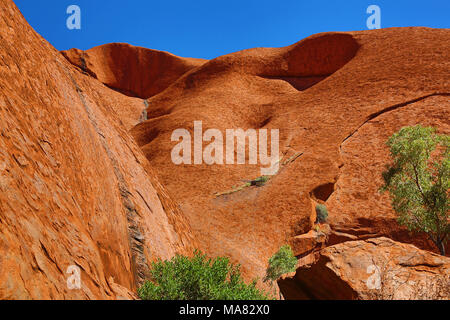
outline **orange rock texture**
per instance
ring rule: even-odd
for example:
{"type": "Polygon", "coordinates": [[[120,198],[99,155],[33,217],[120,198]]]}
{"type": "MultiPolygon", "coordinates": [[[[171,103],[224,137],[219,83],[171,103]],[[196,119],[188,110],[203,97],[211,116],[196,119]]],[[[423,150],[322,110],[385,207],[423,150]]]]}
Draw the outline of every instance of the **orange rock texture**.
{"type": "Polygon", "coordinates": [[[450,295],[450,258],[419,249],[412,245],[399,243],[387,238],[381,237],[364,241],[350,241],[326,248],[317,253],[310,263],[300,267],[294,275],[286,277],[279,281],[281,291],[287,299],[331,299],[348,300],[352,299],[375,300],[447,300],[450,295]]]}
{"type": "Polygon", "coordinates": [[[328,207],[331,230],[329,245],[345,241],[385,236],[397,241],[412,243],[423,249],[436,250],[424,236],[414,236],[398,225],[387,194],[381,195],[378,190],[382,183],[381,172],[389,161],[388,150],[385,143],[389,136],[404,126],[419,124],[435,126],[440,133],[450,133],[450,30],[422,28],[394,28],[373,31],[317,34],[286,48],[256,48],[220,57],[190,71],[161,93],[149,99],[148,120],[136,126],[132,132],[150,162],[157,170],[162,182],[176,198],[187,217],[202,248],[211,254],[226,255],[241,263],[247,275],[260,277],[264,274],[268,258],[283,244],[297,241],[295,237],[308,233],[313,225],[315,203],[325,203],[328,207]],[[218,197],[215,195],[260,175],[260,165],[241,165],[174,165],[171,160],[171,150],[177,142],[170,142],[173,129],[186,128],[192,133],[193,123],[200,120],[204,130],[216,128],[223,132],[227,129],[279,129],[282,163],[286,163],[274,177],[262,187],[251,187],[218,197]]]}
{"type": "Polygon", "coordinates": [[[117,299],[116,289],[122,287],[133,291],[146,275],[149,263],[159,258],[166,259],[178,252],[188,255],[196,246],[187,222],[178,207],[160,183],[143,154],[121,121],[120,109],[138,105],[142,111],[145,107],[141,99],[130,98],[110,89],[91,77],[81,73],[43,39],[34,32],[11,1],[0,0],[0,299],[117,299]],[[70,290],[67,284],[69,266],[75,266],[81,269],[81,290],[70,290]]]}
{"type": "MultiPolygon", "coordinates": [[[[29,26],[11,0],[0,1],[0,299],[129,299],[146,276],[150,261],[171,258],[176,253],[189,254],[197,247],[212,256],[229,256],[233,262],[241,264],[245,278],[264,277],[268,259],[285,243],[293,245],[299,259],[319,250],[324,255],[341,244],[339,256],[349,260],[354,253],[352,245],[369,246],[371,251],[386,252],[385,242],[394,240],[395,253],[420,249],[396,242],[411,243],[423,250],[437,251],[424,236],[413,235],[398,225],[387,194],[378,194],[382,171],[389,160],[386,139],[403,126],[419,124],[435,126],[440,133],[450,134],[450,33],[449,29],[397,28],[358,32],[317,34],[288,47],[250,49],[209,60],[176,57],[168,53],[122,44],[110,44],[83,51],[75,49],[59,53],[29,26]],[[203,132],[209,129],[280,129],[280,170],[265,184],[226,192],[261,175],[261,165],[251,165],[247,154],[245,164],[211,165],[174,165],[170,155],[176,143],[170,139],[174,130],[184,127],[193,135],[194,121],[202,121],[203,132]],[[315,207],[319,202],[327,205],[329,216],[326,234],[314,231],[315,207]],[[66,269],[73,264],[82,269],[82,290],[68,290],[66,269]],[[388,236],[381,246],[366,239],[388,236]]],[[[351,287],[341,294],[347,298],[371,298],[351,287]]]]}

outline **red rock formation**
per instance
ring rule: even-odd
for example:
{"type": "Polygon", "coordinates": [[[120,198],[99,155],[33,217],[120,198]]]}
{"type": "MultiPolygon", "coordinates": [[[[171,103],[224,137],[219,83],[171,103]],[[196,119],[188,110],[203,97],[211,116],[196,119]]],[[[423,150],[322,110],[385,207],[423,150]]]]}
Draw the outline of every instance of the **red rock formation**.
{"type": "MultiPolygon", "coordinates": [[[[144,156],[127,131],[119,115],[123,106],[132,106],[138,101],[107,88],[91,77],[81,73],[43,39],[33,31],[10,0],[0,0],[0,299],[98,299],[127,298],[126,290],[135,291],[138,284],[146,275],[149,263],[159,258],[168,259],[177,252],[187,254],[196,246],[187,223],[176,205],[159,182],[144,156]],[[70,290],[67,285],[67,268],[73,264],[81,269],[81,290],[70,290]]],[[[139,99],[141,111],[145,106],[139,99]]]]}
{"type": "Polygon", "coordinates": [[[439,94],[410,102],[370,118],[350,135],[340,146],[343,164],[339,178],[336,184],[336,190],[328,201],[329,206],[340,215],[333,215],[331,224],[334,230],[343,233],[357,235],[362,238],[378,235],[387,235],[394,239],[409,242],[413,239],[413,243],[420,247],[438,252],[433,244],[425,237],[418,237],[404,229],[397,229],[397,216],[391,211],[389,194],[379,194],[378,189],[382,182],[381,173],[390,160],[385,143],[392,133],[393,128],[397,130],[404,126],[419,124],[437,127],[441,133],[450,134],[450,119],[449,96],[439,94]]]}
{"type": "MultiPolygon", "coordinates": [[[[198,247],[213,256],[227,256],[240,263],[247,278],[264,277],[268,258],[285,243],[295,244],[295,253],[301,257],[324,246],[346,241],[386,236],[398,241],[413,243],[423,249],[436,250],[424,237],[412,236],[397,224],[387,196],[378,194],[383,166],[389,161],[385,140],[403,126],[416,124],[433,125],[442,133],[450,132],[450,85],[447,78],[450,65],[450,33],[447,29],[398,28],[359,32],[318,34],[285,48],[257,48],[226,55],[210,61],[180,58],[166,53],[120,44],[105,45],[84,52],[74,49],[60,54],[31,29],[10,0],[0,1],[0,298],[105,298],[135,298],[132,293],[145,275],[150,261],[168,258],[178,252],[188,254],[198,247]],[[262,186],[253,186],[221,196],[215,195],[261,175],[259,165],[173,165],[171,133],[178,128],[192,129],[195,120],[202,120],[203,129],[280,129],[281,170],[262,186]],[[330,227],[323,242],[311,228],[315,219],[314,207],[319,202],[328,206],[330,227]],[[66,269],[75,264],[82,269],[82,290],[68,290],[66,269]]],[[[342,297],[366,297],[350,286],[342,289],[342,297]]],[[[352,252],[352,241],[340,247],[352,252]]]]}
{"type": "Polygon", "coordinates": [[[340,299],[425,300],[449,299],[450,293],[450,258],[441,256],[416,248],[415,246],[399,243],[387,238],[377,238],[364,241],[350,241],[326,248],[320,251],[310,263],[299,267],[296,273],[279,280],[279,285],[284,296],[288,299],[340,299]]]}
{"type": "Polygon", "coordinates": [[[120,43],[114,43],[96,47],[86,51],[75,49],[62,52],[65,57],[73,64],[94,77],[106,85],[118,91],[130,96],[144,98],[148,98],[161,92],[169,86],[183,74],[192,69],[203,64],[207,60],[188,58],[181,58],[168,53],[120,43]]]}
{"type": "Polygon", "coordinates": [[[131,131],[153,166],[157,169],[162,182],[176,196],[204,250],[211,254],[229,256],[242,264],[246,275],[263,277],[269,257],[292,238],[310,232],[314,203],[325,203],[329,211],[329,219],[333,232],[330,237],[331,244],[347,240],[383,236],[414,244],[424,249],[435,250],[434,246],[423,235],[414,236],[398,225],[387,195],[380,195],[381,173],[389,159],[385,140],[403,126],[420,123],[437,127],[440,133],[450,132],[450,84],[447,77],[450,64],[450,31],[425,28],[393,28],[371,31],[317,34],[286,48],[257,48],[222,56],[188,72],[163,92],[149,99],[148,120],[131,131]],[[283,161],[299,154],[295,160],[282,167],[279,173],[262,187],[251,187],[219,197],[215,195],[261,175],[259,165],[236,165],[173,165],[170,152],[177,142],[171,142],[172,131],[184,127],[192,133],[195,120],[202,120],[204,130],[215,128],[223,132],[227,129],[280,129],[280,153],[284,155],[283,161]]]}

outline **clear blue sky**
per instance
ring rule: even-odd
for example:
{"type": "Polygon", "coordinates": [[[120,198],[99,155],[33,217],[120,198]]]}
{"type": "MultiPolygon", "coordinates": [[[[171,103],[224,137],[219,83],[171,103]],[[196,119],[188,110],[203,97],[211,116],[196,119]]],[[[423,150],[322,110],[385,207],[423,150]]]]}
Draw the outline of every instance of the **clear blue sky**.
{"type": "Polygon", "coordinates": [[[62,50],[73,48],[86,49],[102,44],[113,42],[124,42],[139,46],[171,52],[179,56],[205,58],[209,59],[225,54],[253,47],[278,47],[292,44],[312,34],[327,31],[342,31],[365,30],[367,17],[366,10],[369,5],[376,4],[381,8],[381,28],[407,26],[423,26],[439,28],[450,28],[450,0],[304,0],[190,0],[186,1],[164,0],[38,0],[15,0],[16,4],[33,27],[57,49],[62,50]],[[69,30],[66,26],[66,21],[69,16],[66,12],[67,7],[74,4],[81,8],[81,30],[69,30]]]}

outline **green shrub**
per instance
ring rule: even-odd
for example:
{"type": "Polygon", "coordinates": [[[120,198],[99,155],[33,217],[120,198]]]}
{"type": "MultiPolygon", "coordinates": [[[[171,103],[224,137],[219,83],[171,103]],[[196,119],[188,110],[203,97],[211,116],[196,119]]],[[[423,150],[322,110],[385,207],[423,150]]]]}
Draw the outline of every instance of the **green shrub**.
{"type": "Polygon", "coordinates": [[[316,213],[317,217],[316,219],[316,223],[324,223],[327,221],[328,215],[328,211],[325,205],[321,204],[317,204],[319,205],[316,205],[316,213]]]}
{"type": "Polygon", "coordinates": [[[418,126],[404,127],[387,141],[394,164],[388,166],[383,174],[384,185],[381,189],[382,192],[389,191],[391,199],[392,206],[399,216],[399,223],[405,226],[410,230],[426,233],[435,244],[442,255],[445,255],[445,247],[450,231],[450,221],[449,217],[450,207],[449,193],[450,185],[450,135],[437,135],[435,128],[418,126]]]}
{"type": "Polygon", "coordinates": [[[146,281],[138,290],[139,297],[144,300],[265,300],[269,299],[268,295],[264,292],[256,288],[256,279],[250,284],[245,284],[241,277],[240,266],[231,264],[228,258],[222,257],[211,259],[199,251],[195,251],[193,257],[189,257],[178,255],[168,261],[160,261],[153,263],[150,271],[151,281],[146,281]]]}
{"type": "Polygon", "coordinates": [[[292,249],[289,245],[285,245],[280,248],[280,250],[273,255],[269,260],[269,265],[266,271],[266,275],[263,282],[272,281],[276,281],[281,275],[292,272],[296,271],[297,259],[294,255],[292,249]]]}

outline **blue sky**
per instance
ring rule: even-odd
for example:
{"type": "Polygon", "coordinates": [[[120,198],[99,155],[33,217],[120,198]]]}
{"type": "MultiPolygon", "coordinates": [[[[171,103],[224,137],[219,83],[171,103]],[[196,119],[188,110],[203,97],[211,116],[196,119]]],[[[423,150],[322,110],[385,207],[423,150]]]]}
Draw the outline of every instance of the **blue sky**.
{"type": "Polygon", "coordinates": [[[369,16],[366,12],[367,7],[373,3],[381,8],[381,27],[424,26],[438,28],[450,28],[450,0],[444,0],[374,0],[370,1],[360,0],[195,0],[184,1],[164,0],[70,0],[15,0],[16,4],[33,27],[57,49],[62,50],[73,48],[86,49],[99,45],[112,42],[124,42],[139,46],[171,52],[180,56],[211,59],[221,55],[253,47],[278,47],[292,44],[312,34],[327,31],[367,30],[366,21],[369,16]],[[69,30],[66,26],[66,21],[69,16],[66,12],[68,5],[78,5],[81,9],[81,30],[69,30]]]}

